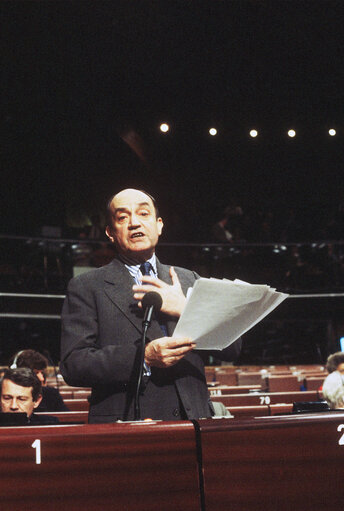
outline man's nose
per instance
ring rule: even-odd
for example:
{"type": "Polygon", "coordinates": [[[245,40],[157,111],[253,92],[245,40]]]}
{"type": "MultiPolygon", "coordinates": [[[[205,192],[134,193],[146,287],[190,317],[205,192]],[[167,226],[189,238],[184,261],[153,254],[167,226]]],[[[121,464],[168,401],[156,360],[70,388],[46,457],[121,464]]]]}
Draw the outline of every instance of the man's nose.
{"type": "Polygon", "coordinates": [[[136,228],[141,225],[139,217],[135,214],[132,214],[130,218],[129,227],[131,229],[136,228]]]}
{"type": "Polygon", "coordinates": [[[15,398],[11,400],[10,410],[11,408],[11,410],[15,410],[18,409],[18,404],[16,399],[15,398]]]}

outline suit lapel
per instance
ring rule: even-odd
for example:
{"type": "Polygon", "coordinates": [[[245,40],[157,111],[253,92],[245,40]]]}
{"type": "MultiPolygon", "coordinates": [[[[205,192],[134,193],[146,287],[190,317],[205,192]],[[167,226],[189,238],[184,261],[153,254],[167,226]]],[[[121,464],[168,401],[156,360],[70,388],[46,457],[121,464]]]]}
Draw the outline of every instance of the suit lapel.
{"type": "MultiPolygon", "coordinates": [[[[137,302],[133,297],[133,293],[132,286],[134,285],[134,281],[130,274],[121,261],[114,259],[106,268],[106,272],[104,278],[104,292],[114,304],[127,318],[135,327],[140,333],[142,330],[142,319],[143,317],[142,310],[137,307],[137,302]]],[[[148,337],[152,339],[158,338],[162,336],[162,332],[159,324],[155,321],[153,321],[148,332],[148,337]]]]}
{"type": "MultiPolygon", "coordinates": [[[[157,257],[156,261],[157,265],[158,278],[169,284],[171,284],[172,283],[171,278],[169,273],[170,267],[169,265],[165,265],[160,263],[160,262],[157,257]]],[[[182,274],[178,273],[178,277],[184,293],[185,294],[189,286],[189,282],[186,281],[182,274]]]]}
{"type": "Polygon", "coordinates": [[[116,259],[114,259],[106,268],[106,272],[104,278],[104,292],[114,304],[128,319],[137,329],[139,331],[141,331],[142,318],[141,318],[136,304],[136,300],[133,297],[132,287],[134,283],[132,278],[122,262],[116,259]]]}

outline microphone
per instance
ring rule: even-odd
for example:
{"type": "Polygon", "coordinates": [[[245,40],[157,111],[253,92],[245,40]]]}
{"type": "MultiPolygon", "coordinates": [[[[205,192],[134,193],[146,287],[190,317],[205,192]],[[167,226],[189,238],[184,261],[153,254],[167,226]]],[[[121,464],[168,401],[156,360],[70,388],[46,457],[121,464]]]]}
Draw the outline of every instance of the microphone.
{"type": "Polygon", "coordinates": [[[152,320],[153,312],[157,312],[161,309],[162,303],[162,299],[159,293],[152,291],[145,294],[142,300],[142,307],[144,311],[144,317],[142,323],[142,329],[140,350],[139,357],[138,377],[137,378],[135,395],[134,404],[134,420],[137,420],[141,418],[139,400],[139,396],[143,373],[144,365],[144,359],[146,340],[146,334],[152,320]]]}
{"type": "Polygon", "coordinates": [[[142,324],[143,328],[146,330],[148,329],[151,323],[153,312],[157,313],[160,311],[162,304],[162,298],[160,294],[154,291],[150,291],[143,296],[142,303],[142,307],[144,311],[144,316],[142,324]]]}

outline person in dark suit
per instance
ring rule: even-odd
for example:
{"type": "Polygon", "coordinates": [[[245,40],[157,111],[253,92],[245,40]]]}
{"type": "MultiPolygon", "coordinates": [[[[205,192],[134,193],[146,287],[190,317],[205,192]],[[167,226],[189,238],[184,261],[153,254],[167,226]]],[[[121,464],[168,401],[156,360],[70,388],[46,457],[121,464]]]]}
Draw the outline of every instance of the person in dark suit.
{"type": "Polygon", "coordinates": [[[37,409],[42,399],[42,391],[41,382],[31,369],[27,368],[9,368],[4,371],[3,377],[0,383],[1,409],[1,413],[25,413],[27,417],[27,425],[44,425],[59,424],[59,421],[56,417],[47,415],[37,415],[34,413],[37,409]]]}
{"type": "MultiPolygon", "coordinates": [[[[149,291],[153,290],[160,294],[162,301],[161,313],[153,320],[148,332],[149,340],[145,346],[144,359],[145,372],[140,392],[141,417],[159,420],[193,419],[210,417],[214,414],[209,397],[202,359],[192,339],[173,337],[174,328],[185,306],[187,289],[192,287],[198,276],[195,272],[181,268],[174,268],[160,263],[155,254],[155,249],[163,227],[154,199],[142,190],[126,189],[113,196],[108,204],[108,222],[106,234],[116,247],[118,255],[110,264],[75,277],[70,281],[62,312],[61,360],[60,369],[65,381],[71,385],[92,387],[90,402],[89,423],[100,423],[134,419],[135,385],[139,368],[139,351],[142,326],[142,297],[149,291]]],[[[228,349],[217,353],[217,357],[228,360],[237,357],[240,350],[240,340],[228,349]]]]}

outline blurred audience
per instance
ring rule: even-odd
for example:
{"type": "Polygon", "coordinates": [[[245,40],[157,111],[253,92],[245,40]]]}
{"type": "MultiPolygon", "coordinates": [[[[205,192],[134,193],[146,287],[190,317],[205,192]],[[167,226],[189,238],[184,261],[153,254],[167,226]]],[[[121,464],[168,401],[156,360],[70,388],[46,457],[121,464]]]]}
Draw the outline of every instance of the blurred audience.
{"type": "Polygon", "coordinates": [[[43,415],[40,416],[35,414],[42,400],[42,389],[41,382],[31,369],[22,367],[24,368],[12,368],[5,370],[3,377],[0,383],[1,389],[1,409],[2,413],[26,413],[29,425],[43,425],[58,424],[59,420],[53,416],[43,415]]]}
{"type": "MultiPolygon", "coordinates": [[[[190,221],[185,222],[172,211],[170,217],[173,235],[168,237],[166,248],[161,245],[158,252],[168,251],[169,257],[173,256],[176,265],[200,268],[202,275],[223,278],[240,278],[244,280],[254,280],[258,283],[266,283],[290,292],[325,291],[340,291],[344,289],[344,246],[340,242],[344,236],[344,202],[332,206],[298,209],[290,205],[279,209],[248,206],[242,207],[240,200],[232,198],[216,223],[205,206],[197,211],[197,200],[190,221]],[[202,243],[206,246],[183,247],[181,243],[202,243]],[[208,247],[204,244],[211,243],[222,244],[216,247],[208,247]],[[204,224],[204,210],[209,216],[204,224]]],[[[71,277],[95,267],[100,267],[112,260],[115,254],[112,246],[103,239],[104,235],[99,215],[92,216],[92,228],[86,227],[73,231],[74,240],[59,240],[53,250],[54,241],[27,239],[21,240],[3,239],[0,244],[0,291],[5,292],[40,293],[63,294],[71,277]]]]}
{"type": "Polygon", "coordinates": [[[232,241],[236,241],[241,239],[242,232],[241,227],[241,222],[243,215],[243,211],[241,207],[238,202],[232,199],[229,204],[225,209],[222,214],[220,220],[213,225],[212,229],[212,233],[213,241],[220,243],[227,243],[232,241]]]}
{"type": "Polygon", "coordinates": [[[325,380],[323,384],[323,395],[331,409],[339,409],[344,408],[344,352],[336,352],[328,357],[326,367],[329,373],[325,380]]]}
{"type": "Polygon", "coordinates": [[[10,362],[10,369],[23,368],[28,368],[32,370],[39,380],[42,386],[42,398],[38,404],[37,411],[42,412],[65,411],[69,411],[68,407],[66,406],[58,389],[46,385],[46,379],[47,375],[46,373],[48,365],[48,359],[37,351],[30,349],[25,349],[17,353],[10,362]]]}
{"type": "Polygon", "coordinates": [[[89,230],[88,234],[88,238],[94,240],[104,240],[106,239],[105,232],[105,227],[102,222],[100,216],[101,215],[96,214],[92,216],[91,217],[91,222],[92,224],[89,230]]]}

